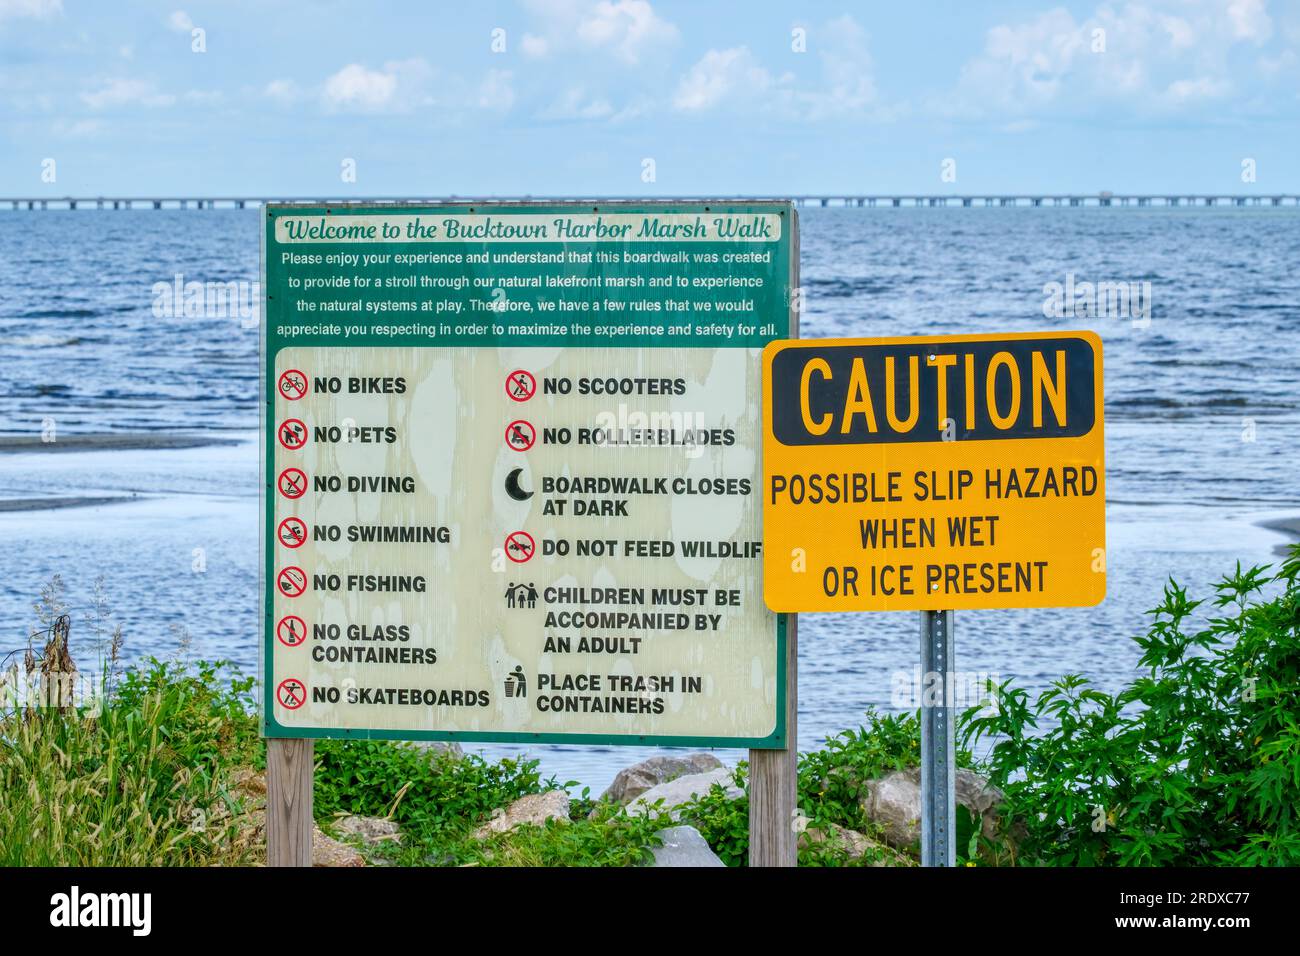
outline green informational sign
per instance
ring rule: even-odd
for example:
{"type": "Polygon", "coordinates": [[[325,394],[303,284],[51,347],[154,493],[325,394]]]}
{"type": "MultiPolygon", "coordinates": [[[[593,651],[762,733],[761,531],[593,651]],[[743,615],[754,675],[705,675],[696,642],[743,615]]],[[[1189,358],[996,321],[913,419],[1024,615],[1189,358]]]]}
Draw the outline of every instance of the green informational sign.
{"type": "Polygon", "coordinates": [[[563,204],[559,203],[269,205],[264,230],[264,730],[267,736],[620,743],[785,748],[785,619],[766,610],[761,584],[761,349],[791,333],[797,307],[797,222],[792,206],[777,202],[563,204]]]}

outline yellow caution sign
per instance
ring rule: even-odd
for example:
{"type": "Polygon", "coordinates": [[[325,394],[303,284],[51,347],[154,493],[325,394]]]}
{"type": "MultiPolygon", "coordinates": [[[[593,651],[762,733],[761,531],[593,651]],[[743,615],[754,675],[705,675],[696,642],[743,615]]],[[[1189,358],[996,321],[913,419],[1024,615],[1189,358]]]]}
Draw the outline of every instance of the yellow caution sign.
{"type": "Polygon", "coordinates": [[[978,609],[1097,605],[1104,598],[1106,577],[1102,343],[1093,332],[1073,332],[771,342],[764,350],[763,540],[765,601],[775,612],[978,609]]]}

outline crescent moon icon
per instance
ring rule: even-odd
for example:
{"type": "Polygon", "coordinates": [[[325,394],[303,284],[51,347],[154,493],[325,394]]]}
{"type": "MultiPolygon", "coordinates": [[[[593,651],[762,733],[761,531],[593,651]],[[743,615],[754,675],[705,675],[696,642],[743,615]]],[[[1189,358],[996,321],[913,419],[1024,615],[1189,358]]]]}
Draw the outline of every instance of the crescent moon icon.
{"type": "Polygon", "coordinates": [[[505,489],[507,494],[513,499],[519,501],[529,500],[536,492],[523,490],[519,484],[519,477],[524,469],[517,467],[509,472],[505,480],[505,489]]]}

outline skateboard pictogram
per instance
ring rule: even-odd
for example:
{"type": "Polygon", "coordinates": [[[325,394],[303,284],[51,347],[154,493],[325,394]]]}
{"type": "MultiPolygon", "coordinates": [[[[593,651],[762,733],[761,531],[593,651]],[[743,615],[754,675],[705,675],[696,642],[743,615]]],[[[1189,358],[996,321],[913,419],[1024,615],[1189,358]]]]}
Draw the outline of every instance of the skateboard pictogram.
{"type": "Polygon", "coordinates": [[[287,709],[296,710],[306,701],[306,687],[304,683],[296,678],[286,678],[277,687],[277,698],[280,704],[287,709]]]}

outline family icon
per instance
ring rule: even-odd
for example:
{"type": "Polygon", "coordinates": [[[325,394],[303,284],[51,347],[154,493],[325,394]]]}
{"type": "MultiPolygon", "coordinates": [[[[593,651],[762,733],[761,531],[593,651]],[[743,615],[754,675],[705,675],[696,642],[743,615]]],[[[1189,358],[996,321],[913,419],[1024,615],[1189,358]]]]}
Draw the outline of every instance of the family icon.
{"type": "Polygon", "coordinates": [[[522,583],[511,583],[505,593],[506,604],[508,608],[531,609],[535,608],[539,592],[531,582],[526,584],[522,583]]]}

